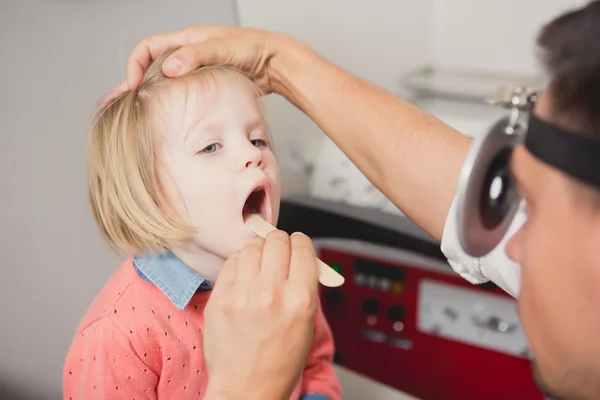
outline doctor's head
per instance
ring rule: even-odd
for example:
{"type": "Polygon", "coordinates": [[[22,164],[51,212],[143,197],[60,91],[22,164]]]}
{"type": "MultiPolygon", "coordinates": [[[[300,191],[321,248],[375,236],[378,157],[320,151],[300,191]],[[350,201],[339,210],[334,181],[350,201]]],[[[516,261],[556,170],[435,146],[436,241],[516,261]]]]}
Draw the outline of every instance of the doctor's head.
{"type": "MultiPolygon", "coordinates": [[[[515,150],[512,162],[512,169],[522,194],[527,202],[527,222],[507,245],[508,255],[522,265],[522,283],[519,301],[519,311],[534,359],[534,371],[541,388],[559,398],[577,399],[600,398],[600,265],[600,190],[545,163],[522,146],[515,150]]],[[[552,21],[540,31],[538,42],[550,81],[546,90],[542,92],[534,110],[538,118],[571,132],[600,141],[600,2],[596,1],[580,9],[567,13],[552,21]]]]}
{"type": "Polygon", "coordinates": [[[253,208],[273,224],[277,221],[280,193],[279,167],[272,151],[270,136],[259,104],[260,90],[254,82],[237,70],[222,66],[205,67],[181,78],[170,79],[163,75],[160,66],[172,50],[161,55],[150,67],[138,88],[123,94],[98,112],[91,134],[88,167],[88,184],[92,210],[103,235],[113,246],[130,254],[148,251],[161,252],[167,248],[177,255],[204,256],[201,263],[219,265],[255,235],[244,225],[242,213],[245,208],[253,208]]]}

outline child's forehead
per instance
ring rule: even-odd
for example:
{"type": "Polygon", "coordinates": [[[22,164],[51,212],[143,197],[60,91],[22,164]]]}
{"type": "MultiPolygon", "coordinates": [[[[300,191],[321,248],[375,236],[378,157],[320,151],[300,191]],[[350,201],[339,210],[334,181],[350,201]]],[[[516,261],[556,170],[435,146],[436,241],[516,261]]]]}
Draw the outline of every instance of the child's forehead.
{"type": "Polygon", "coordinates": [[[153,118],[155,123],[164,124],[168,131],[174,131],[186,130],[191,126],[195,126],[203,120],[207,123],[207,118],[211,120],[215,118],[240,121],[247,119],[257,120],[257,118],[264,123],[262,105],[259,100],[261,93],[256,84],[241,74],[225,70],[216,70],[212,71],[202,71],[184,78],[178,78],[167,82],[155,95],[153,118]]]}
{"type": "Polygon", "coordinates": [[[241,101],[259,103],[260,91],[254,83],[247,78],[236,73],[225,70],[211,70],[198,72],[182,78],[178,78],[168,82],[156,95],[159,104],[165,108],[171,109],[192,108],[196,110],[211,108],[223,102],[234,103],[233,106],[241,101]]]}

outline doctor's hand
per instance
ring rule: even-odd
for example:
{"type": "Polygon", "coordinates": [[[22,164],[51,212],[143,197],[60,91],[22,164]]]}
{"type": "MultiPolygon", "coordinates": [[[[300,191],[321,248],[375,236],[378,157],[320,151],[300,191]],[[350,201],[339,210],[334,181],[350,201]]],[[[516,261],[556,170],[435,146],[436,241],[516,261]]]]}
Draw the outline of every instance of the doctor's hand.
{"type": "Polygon", "coordinates": [[[275,231],[268,234],[267,239],[255,238],[247,246],[227,260],[218,278],[205,310],[204,348],[210,381],[205,399],[249,399],[276,400],[289,398],[302,372],[312,340],[314,320],[318,305],[318,267],[312,243],[307,236],[300,234],[289,236],[283,231],[275,231]]]}
{"type": "Polygon", "coordinates": [[[170,78],[184,75],[204,65],[221,64],[228,64],[245,72],[257,82],[266,93],[278,92],[278,73],[277,64],[285,57],[293,59],[296,52],[312,52],[309,47],[288,35],[250,28],[222,26],[200,26],[187,28],[178,31],[150,36],[141,40],[134,48],[128,59],[126,67],[127,80],[113,90],[105,100],[105,104],[125,91],[134,89],[139,85],[145,72],[149,66],[161,53],[170,48],[179,47],[163,64],[163,73],[170,78]]]}

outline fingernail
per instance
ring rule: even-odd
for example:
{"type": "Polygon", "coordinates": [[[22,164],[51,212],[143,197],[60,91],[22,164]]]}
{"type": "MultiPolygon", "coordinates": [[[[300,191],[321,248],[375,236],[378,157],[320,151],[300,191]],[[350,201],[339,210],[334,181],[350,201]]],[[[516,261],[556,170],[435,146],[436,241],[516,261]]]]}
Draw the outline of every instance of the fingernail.
{"type": "Polygon", "coordinates": [[[165,67],[169,70],[174,73],[178,73],[182,71],[183,65],[182,63],[178,58],[168,59],[165,65],[165,67]]]}

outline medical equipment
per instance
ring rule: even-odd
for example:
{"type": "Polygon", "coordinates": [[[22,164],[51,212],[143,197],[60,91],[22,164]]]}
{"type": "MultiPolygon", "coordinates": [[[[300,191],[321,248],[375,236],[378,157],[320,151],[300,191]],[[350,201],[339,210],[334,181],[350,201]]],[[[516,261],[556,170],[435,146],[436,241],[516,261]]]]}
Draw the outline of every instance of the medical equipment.
{"type": "MultiPolygon", "coordinates": [[[[321,287],[321,302],[335,338],[337,363],[342,367],[424,400],[449,399],[544,399],[543,395],[537,388],[530,371],[528,345],[517,314],[515,300],[493,284],[473,285],[456,274],[448,264],[437,242],[410,221],[381,193],[373,186],[331,140],[324,138],[313,163],[309,195],[284,198],[278,226],[288,232],[301,231],[312,237],[319,258],[346,277],[344,285],[334,288],[321,287]]],[[[479,143],[489,136],[485,149],[494,149],[489,144],[498,145],[486,131],[496,121],[502,121],[501,127],[511,122],[511,111],[475,102],[452,102],[445,110],[441,99],[433,99],[442,120],[467,134],[479,143]]],[[[472,157],[470,181],[475,181],[481,166],[486,165],[498,176],[506,164],[485,163],[486,157],[472,157]]],[[[502,200],[509,204],[511,192],[504,190],[502,200]]],[[[499,213],[500,208],[491,210],[508,220],[511,215],[499,213]]],[[[526,110],[520,110],[517,123],[521,123],[526,110]]],[[[501,135],[501,143],[511,142],[501,135]]]]}
{"type": "Polygon", "coordinates": [[[523,114],[529,112],[537,95],[528,89],[519,87],[511,91],[501,88],[489,102],[493,104],[500,104],[512,110],[510,116],[503,118],[494,124],[487,135],[475,139],[463,165],[457,193],[458,207],[457,211],[459,240],[465,252],[475,257],[480,257],[490,252],[504,237],[517,210],[521,199],[510,171],[510,162],[513,149],[521,143],[527,126],[523,114]]]}
{"type": "Polygon", "coordinates": [[[496,247],[506,233],[522,199],[518,192],[510,170],[512,151],[520,143],[535,157],[544,163],[590,185],[600,188],[600,141],[593,139],[582,133],[571,132],[538,117],[532,111],[539,94],[526,87],[517,87],[513,89],[502,88],[490,101],[491,104],[499,104],[511,110],[510,116],[497,122],[487,134],[475,140],[463,165],[457,194],[458,198],[457,221],[459,240],[465,252],[474,257],[484,256],[496,247]]]}
{"type": "Polygon", "coordinates": [[[530,372],[528,345],[519,320],[514,299],[492,284],[478,286],[470,284],[453,271],[433,239],[401,214],[389,213],[378,208],[361,206],[308,196],[296,196],[282,200],[278,227],[288,232],[302,231],[313,239],[318,257],[345,277],[345,283],[338,287],[320,287],[321,306],[334,334],[336,354],[335,362],[341,367],[423,400],[464,399],[485,400],[525,399],[540,400],[544,398],[537,388],[530,372]]]}

